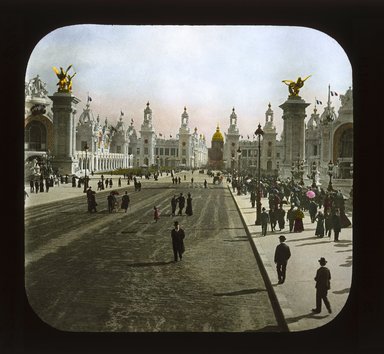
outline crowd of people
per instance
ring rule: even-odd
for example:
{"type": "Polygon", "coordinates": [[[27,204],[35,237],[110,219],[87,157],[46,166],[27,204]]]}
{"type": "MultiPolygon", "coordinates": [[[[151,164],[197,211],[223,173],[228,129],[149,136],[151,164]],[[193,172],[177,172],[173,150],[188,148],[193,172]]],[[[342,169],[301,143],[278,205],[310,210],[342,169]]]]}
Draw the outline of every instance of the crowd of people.
{"type": "MultiPolygon", "coordinates": [[[[303,220],[305,216],[305,211],[309,213],[311,223],[316,223],[316,228],[315,235],[321,238],[325,236],[331,237],[332,229],[334,233],[334,241],[339,241],[339,235],[342,228],[350,227],[351,223],[346,214],[345,209],[345,198],[340,190],[329,189],[325,190],[319,186],[306,186],[292,182],[290,179],[283,181],[279,179],[266,178],[262,178],[260,185],[260,196],[268,199],[268,210],[263,206],[260,217],[262,228],[261,233],[264,237],[266,235],[269,227],[271,232],[284,230],[287,221],[289,232],[300,232],[304,231],[303,220]],[[290,206],[286,212],[284,209],[284,205],[290,206]]],[[[234,178],[231,182],[233,192],[239,195],[250,195],[251,208],[255,208],[257,201],[257,182],[251,179],[240,181],[234,178]]]]}

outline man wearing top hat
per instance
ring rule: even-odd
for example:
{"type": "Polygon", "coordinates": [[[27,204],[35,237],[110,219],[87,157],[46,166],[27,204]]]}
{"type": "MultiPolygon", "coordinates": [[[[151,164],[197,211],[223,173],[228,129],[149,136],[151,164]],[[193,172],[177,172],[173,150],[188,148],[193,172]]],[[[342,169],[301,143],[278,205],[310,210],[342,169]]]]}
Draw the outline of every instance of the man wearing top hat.
{"type": "Polygon", "coordinates": [[[177,262],[179,257],[180,260],[182,260],[182,253],[183,255],[185,249],[183,239],[184,241],[185,235],[184,231],[182,228],[181,229],[178,221],[174,221],[174,229],[172,229],[171,234],[172,242],[174,257],[174,261],[177,262]]]}
{"type": "Polygon", "coordinates": [[[330,288],[330,284],[331,276],[330,270],[325,266],[327,262],[324,257],[319,258],[320,267],[317,271],[315,278],[316,284],[316,308],[311,311],[317,314],[321,312],[322,301],[323,301],[329,313],[332,313],[331,307],[329,301],[327,297],[327,293],[330,288]]]}
{"type": "Polygon", "coordinates": [[[286,275],[286,270],[288,259],[289,259],[291,255],[289,246],[284,243],[286,239],[284,235],[280,235],[282,236],[279,236],[280,243],[276,248],[275,250],[274,261],[276,265],[277,274],[278,278],[278,283],[280,284],[284,283],[286,275]]]}

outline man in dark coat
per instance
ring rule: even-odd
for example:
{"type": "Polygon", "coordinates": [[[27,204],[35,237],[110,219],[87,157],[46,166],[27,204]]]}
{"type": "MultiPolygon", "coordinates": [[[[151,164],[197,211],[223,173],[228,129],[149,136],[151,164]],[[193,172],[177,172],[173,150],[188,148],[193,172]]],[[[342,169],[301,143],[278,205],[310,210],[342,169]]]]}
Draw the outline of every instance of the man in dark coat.
{"type": "Polygon", "coordinates": [[[321,267],[317,271],[316,275],[314,279],[316,282],[316,308],[311,310],[313,311],[311,312],[318,313],[322,312],[321,311],[322,300],[323,301],[329,313],[332,313],[331,307],[329,301],[327,297],[327,293],[330,288],[330,284],[331,276],[330,270],[325,266],[327,262],[324,257],[320,257],[319,262],[321,267]]]}
{"type": "Polygon", "coordinates": [[[183,210],[185,206],[185,198],[181,192],[180,195],[178,198],[179,210],[178,215],[182,215],[183,210]]]}
{"type": "Polygon", "coordinates": [[[108,206],[108,210],[110,214],[114,209],[116,199],[112,192],[107,196],[108,206]]]}
{"type": "Polygon", "coordinates": [[[269,217],[268,213],[267,213],[265,208],[263,206],[262,211],[260,215],[261,219],[262,232],[262,236],[266,236],[268,221],[269,223],[269,217]]]}
{"type": "Polygon", "coordinates": [[[295,213],[295,211],[293,210],[295,206],[294,204],[291,204],[291,208],[288,210],[287,215],[287,219],[289,222],[289,228],[290,232],[292,232],[294,227],[295,213]]]}
{"type": "Polygon", "coordinates": [[[309,202],[308,209],[310,215],[311,223],[314,223],[317,213],[318,207],[314,200],[312,200],[309,202]]]}
{"type": "Polygon", "coordinates": [[[187,198],[186,215],[191,216],[193,215],[192,202],[192,198],[190,193],[188,193],[187,198]]]}
{"type": "Polygon", "coordinates": [[[340,212],[337,208],[333,213],[332,218],[332,227],[334,231],[334,241],[339,241],[339,234],[341,230],[341,223],[340,216],[340,212]]]}
{"type": "Polygon", "coordinates": [[[128,193],[126,190],[125,193],[122,198],[121,205],[121,209],[124,209],[126,214],[130,201],[129,195],[128,197],[128,193]]]}
{"type": "Polygon", "coordinates": [[[174,216],[175,216],[175,214],[177,206],[177,199],[175,194],[171,200],[171,215],[174,216]]]}
{"type": "Polygon", "coordinates": [[[286,275],[286,270],[288,259],[290,258],[291,254],[289,246],[288,246],[284,243],[286,239],[284,235],[280,235],[282,236],[279,236],[280,243],[276,248],[275,250],[274,261],[276,265],[277,274],[278,278],[278,283],[280,284],[284,283],[286,275]]]}
{"type": "Polygon", "coordinates": [[[174,223],[174,229],[172,229],[171,234],[172,242],[174,257],[174,261],[177,262],[179,257],[180,260],[182,260],[182,254],[183,254],[185,250],[183,241],[185,237],[185,233],[183,229],[181,229],[179,224],[177,220],[174,223]]]}

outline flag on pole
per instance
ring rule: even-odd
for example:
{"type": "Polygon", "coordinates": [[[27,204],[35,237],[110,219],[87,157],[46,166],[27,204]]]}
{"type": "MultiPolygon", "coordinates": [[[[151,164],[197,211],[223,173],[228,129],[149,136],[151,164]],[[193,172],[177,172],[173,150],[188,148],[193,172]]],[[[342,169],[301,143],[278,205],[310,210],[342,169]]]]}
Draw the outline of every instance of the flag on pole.
{"type": "Polygon", "coordinates": [[[322,105],[322,101],[316,100],[316,104],[321,105],[322,105]]]}
{"type": "Polygon", "coordinates": [[[330,91],[332,97],[333,96],[338,96],[338,93],[334,91],[330,91]]]}
{"type": "Polygon", "coordinates": [[[91,102],[92,100],[92,99],[89,95],[87,98],[87,102],[91,102]]]}
{"type": "Polygon", "coordinates": [[[121,111],[121,116],[124,116],[124,114],[122,110],[121,111]]]}

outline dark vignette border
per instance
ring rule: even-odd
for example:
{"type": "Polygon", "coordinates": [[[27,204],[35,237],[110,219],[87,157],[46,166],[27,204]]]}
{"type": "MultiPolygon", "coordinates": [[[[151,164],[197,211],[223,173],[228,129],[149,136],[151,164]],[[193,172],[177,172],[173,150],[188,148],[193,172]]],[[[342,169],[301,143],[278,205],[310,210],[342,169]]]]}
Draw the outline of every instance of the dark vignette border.
{"type": "Polygon", "coordinates": [[[205,0],[124,1],[120,0],[12,0],[5,0],[0,5],[2,89],[3,146],[3,186],[7,194],[2,198],[6,216],[3,220],[1,267],[7,278],[1,283],[0,352],[5,353],[164,353],[287,353],[375,353],[382,350],[383,316],[383,281],[381,216],[383,212],[383,137],[383,120],[381,112],[383,69],[381,50],[384,32],[383,19],[383,5],[373,0],[352,0],[348,1],[314,0],[310,2],[302,0],[257,0],[205,0]],[[24,75],[29,56],[38,41],[51,31],[59,27],[83,23],[106,24],[122,24],[291,25],[315,28],[333,37],[344,49],[350,59],[353,70],[354,110],[354,258],[352,291],[343,313],[331,323],[314,331],[298,333],[191,334],[185,333],[132,334],[114,333],[70,333],[57,331],[41,322],[29,307],[24,291],[23,208],[23,135],[24,113],[24,75]]]}

